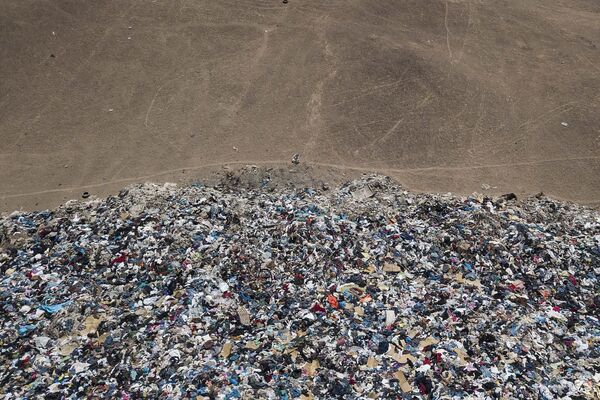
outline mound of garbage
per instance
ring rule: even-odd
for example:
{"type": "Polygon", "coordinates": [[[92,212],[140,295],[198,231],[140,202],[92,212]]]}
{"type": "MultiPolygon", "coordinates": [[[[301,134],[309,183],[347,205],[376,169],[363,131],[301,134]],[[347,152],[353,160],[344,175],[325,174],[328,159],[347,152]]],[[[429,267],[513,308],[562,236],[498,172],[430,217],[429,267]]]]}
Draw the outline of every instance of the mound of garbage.
{"type": "Polygon", "coordinates": [[[510,195],[500,197],[411,194],[390,179],[373,174],[336,188],[269,190],[268,182],[257,190],[225,184],[213,186],[135,185],[108,199],[68,203],[53,211],[13,213],[0,219],[0,393],[7,399],[25,398],[314,399],[487,398],[598,398],[600,391],[600,215],[591,209],[538,196],[519,201],[510,195]]]}

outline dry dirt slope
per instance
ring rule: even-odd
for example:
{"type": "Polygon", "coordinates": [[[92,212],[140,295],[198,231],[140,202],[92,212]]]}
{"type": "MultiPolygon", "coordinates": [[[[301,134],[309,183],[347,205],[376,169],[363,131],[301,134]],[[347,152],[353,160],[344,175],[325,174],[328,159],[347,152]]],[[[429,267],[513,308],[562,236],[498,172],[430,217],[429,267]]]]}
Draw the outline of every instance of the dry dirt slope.
{"type": "Polygon", "coordinates": [[[86,190],[101,195],[132,181],[174,179],[182,168],[201,176],[204,166],[232,162],[260,164],[287,161],[294,152],[301,153],[304,161],[391,173],[411,189],[471,192],[486,183],[500,191],[543,192],[584,203],[600,203],[600,3],[593,0],[434,0],[334,0],[328,1],[292,0],[286,5],[274,0],[158,0],[150,1],[4,0],[0,8],[0,209],[47,207],[86,190]]]}

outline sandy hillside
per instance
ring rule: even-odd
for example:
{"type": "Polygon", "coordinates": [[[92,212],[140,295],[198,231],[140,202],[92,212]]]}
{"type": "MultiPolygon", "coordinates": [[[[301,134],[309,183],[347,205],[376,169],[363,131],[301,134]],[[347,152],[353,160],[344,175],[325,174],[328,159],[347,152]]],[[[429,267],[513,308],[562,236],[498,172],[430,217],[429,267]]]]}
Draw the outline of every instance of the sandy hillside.
{"type": "Polygon", "coordinates": [[[490,191],[528,193],[543,191],[553,196],[588,204],[600,203],[600,3],[593,0],[414,1],[388,0],[277,1],[131,0],[66,1],[4,0],[0,5],[0,210],[49,207],[87,191],[100,197],[132,182],[200,177],[224,164],[277,164],[289,161],[293,153],[301,153],[301,160],[324,170],[354,168],[353,172],[378,171],[395,177],[414,190],[469,192],[490,186],[490,191]]]}

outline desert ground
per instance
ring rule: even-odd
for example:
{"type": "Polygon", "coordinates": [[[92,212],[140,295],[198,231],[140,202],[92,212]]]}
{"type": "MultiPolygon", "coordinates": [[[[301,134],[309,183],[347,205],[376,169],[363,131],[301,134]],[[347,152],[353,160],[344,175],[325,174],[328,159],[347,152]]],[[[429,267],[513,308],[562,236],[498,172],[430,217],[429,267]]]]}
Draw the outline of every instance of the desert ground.
{"type": "Polygon", "coordinates": [[[291,0],[285,5],[279,0],[93,0],[3,0],[0,9],[0,211],[53,207],[86,191],[93,196],[106,196],[133,182],[198,179],[243,165],[286,166],[295,152],[314,174],[356,174],[373,171],[391,175],[409,189],[421,191],[545,193],[553,197],[596,206],[600,204],[600,3],[595,0],[328,0],[291,0]]]}

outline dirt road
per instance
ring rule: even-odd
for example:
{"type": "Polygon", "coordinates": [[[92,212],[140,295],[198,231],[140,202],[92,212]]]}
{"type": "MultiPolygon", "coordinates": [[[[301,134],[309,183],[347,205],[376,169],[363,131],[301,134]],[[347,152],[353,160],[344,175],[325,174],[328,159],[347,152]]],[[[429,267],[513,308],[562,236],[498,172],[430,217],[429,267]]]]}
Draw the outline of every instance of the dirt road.
{"type": "Polygon", "coordinates": [[[280,1],[136,0],[4,0],[0,5],[0,210],[49,207],[87,191],[100,197],[132,182],[200,177],[228,162],[232,165],[287,163],[295,152],[317,169],[378,171],[392,175],[410,189],[467,193],[489,186],[492,191],[526,193],[543,191],[555,197],[591,204],[600,204],[600,3],[593,0],[493,0],[352,0],[291,0],[285,5],[280,1]]]}

